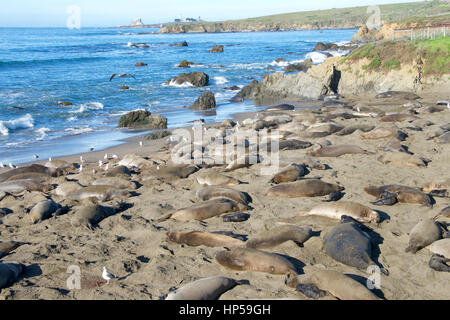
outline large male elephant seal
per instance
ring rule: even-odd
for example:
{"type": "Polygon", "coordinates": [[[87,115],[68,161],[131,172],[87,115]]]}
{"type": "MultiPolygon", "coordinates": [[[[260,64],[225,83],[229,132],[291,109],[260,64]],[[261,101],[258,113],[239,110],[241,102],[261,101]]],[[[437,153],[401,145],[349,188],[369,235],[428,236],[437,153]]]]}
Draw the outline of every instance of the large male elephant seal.
{"type": "Polygon", "coordinates": [[[424,219],[415,225],[413,229],[411,230],[409,240],[409,244],[405,251],[414,253],[440,239],[445,232],[442,225],[438,222],[431,219],[424,219]]]}
{"type": "MultiPolygon", "coordinates": [[[[377,296],[372,293],[367,287],[346,275],[336,271],[330,270],[321,270],[313,273],[312,274],[298,275],[290,273],[286,275],[285,284],[290,287],[299,289],[299,285],[312,284],[320,289],[328,292],[332,295],[341,300],[381,300],[377,296]]],[[[303,292],[305,291],[301,290],[299,291],[303,292]]]]}
{"type": "Polygon", "coordinates": [[[395,138],[401,141],[404,141],[408,136],[407,134],[401,131],[396,127],[378,127],[362,135],[361,136],[361,140],[372,139],[395,138]]]}
{"type": "Polygon", "coordinates": [[[0,289],[5,288],[11,285],[18,280],[19,276],[24,272],[25,266],[19,263],[4,263],[0,262],[0,289]]]}
{"type": "Polygon", "coordinates": [[[277,226],[267,231],[264,231],[257,235],[252,237],[247,241],[245,245],[247,248],[262,249],[266,249],[274,247],[291,240],[298,244],[302,244],[308,240],[313,234],[312,229],[308,227],[299,226],[291,224],[285,224],[283,225],[277,226]]]}
{"type": "Polygon", "coordinates": [[[349,216],[360,222],[373,222],[378,223],[380,219],[378,212],[358,203],[354,202],[346,201],[340,201],[338,202],[332,202],[320,204],[314,207],[307,212],[303,213],[303,215],[317,215],[340,220],[342,216],[349,216]]]}
{"type": "Polygon", "coordinates": [[[312,197],[328,195],[334,191],[342,191],[344,188],[334,184],[324,182],[318,179],[307,179],[294,182],[280,184],[272,187],[267,191],[266,195],[270,197],[288,198],[305,197],[312,197]]]}
{"type": "Polygon", "coordinates": [[[367,193],[378,198],[385,192],[388,192],[392,194],[397,194],[397,199],[399,203],[405,203],[420,204],[424,205],[428,207],[432,207],[432,200],[430,196],[419,190],[411,187],[399,185],[386,185],[378,187],[373,186],[365,187],[364,190],[367,193]]]}
{"type": "Polygon", "coordinates": [[[221,276],[216,276],[202,279],[192,282],[183,287],[176,290],[168,294],[165,300],[218,300],[222,294],[232,289],[237,285],[248,284],[248,281],[245,280],[241,281],[221,276]]]}
{"type": "Polygon", "coordinates": [[[279,255],[272,253],[249,248],[236,248],[229,251],[221,251],[216,254],[215,258],[217,262],[228,269],[240,271],[247,271],[264,272],[272,274],[286,274],[289,272],[298,273],[294,265],[287,259],[279,255]]]}
{"type": "Polygon", "coordinates": [[[32,165],[14,169],[5,172],[1,174],[0,175],[0,182],[6,181],[9,178],[16,175],[26,173],[41,173],[46,174],[52,177],[57,177],[65,174],[65,171],[62,169],[49,168],[41,165],[36,164],[32,164],[32,165]]]}
{"type": "Polygon", "coordinates": [[[197,231],[189,231],[187,232],[168,232],[167,236],[169,240],[177,243],[184,244],[195,247],[203,245],[209,247],[223,247],[232,248],[242,246],[245,244],[242,240],[234,238],[230,236],[218,233],[213,233],[197,231]]]}

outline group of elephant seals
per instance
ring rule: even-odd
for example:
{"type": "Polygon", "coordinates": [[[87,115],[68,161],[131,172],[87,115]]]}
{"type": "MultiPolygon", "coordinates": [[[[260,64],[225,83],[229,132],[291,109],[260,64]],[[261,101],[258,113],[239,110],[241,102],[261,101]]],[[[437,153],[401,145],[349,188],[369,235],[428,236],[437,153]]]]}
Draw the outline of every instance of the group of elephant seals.
{"type": "Polygon", "coordinates": [[[311,227],[304,227],[291,224],[285,224],[273,228],[268,231],[265,231],[251,238],[247,241],[245,245],[247,248],[260,249],[267,249],[275,247],[287,241],[293,241],[300,245],[307,241],[313,234],[311,227]]]}
{"type": "Polygon", "coordinates": [[[7,287],[11,285],[18,280],[19,276],[24,272],[25,268],[25,266],[19,263],[4,263],[0,262],[0,289],[7,287]]]}
{"type": "Polygon", "coordinates": [[[248,199],[247,195],[242,192],[229,188],[218,186],[208,186],[197,190],[196,195],[199,199],[203,201],[210,200],[214,198],[227,198],[239,203],[248,204],[248,199]]]}
{"type": "MultiPolygon", "coordinates": [[[[368,234],[361,229],[359,224],[351,218],[344,216],[341,219],[341,224],[329,230],[325,236],[324,235],[323,247],[326,253],[335,260],[358,269],[366,271],[369,266],[378,264],[372,260],[372,240],[368,234]]],[[[387,275],[388,271],[381,267],[382,272],[387,275]]]]}
{"type": "Polygon", "coordinates": [[[247,209],[247,206],[241,203],[237,203],[229,199],[221,198],[217,199],[214,199],[193,205],[193,206],[181,209],[175,212],[162,217],[155,222],[162,222],[166,220],[171,219],[179,221],[184,222],[195,220],[204,220],[224,213],[241,211],[247,209]]]}
{"type": "Polygon", "coordinates": [[[196,176],[197,182],[202,185],[206,185],[213,186],[211,185],[228,186],[232,186],[240,184],[242,182],[237,179],[215,172],[209,172],[204,174],[200,174],[196,176]]]}
{"type": "Polygon", "coordinates": [[[217,233],[213,233],[198,231],[190,231],[186,232],[168,232],[167,236],[169,240],[180,244],[184,244],[195,247],[203,245],[209,247],[222,247],[233,248],[243,246],[244,242],[238,239],[225,235],[217,233]]]}
{"type": "Polygon", "coordinates": [[[312,197],[328,195],[334,191],[342,191],[343,187],[333,184],[324,182],[318,179],[307,179],[294,182],[280,184],[272,187],[267,191],[266,195],[270,197],[288,198],[305,197],[312,197]]]}
{"type": "Polygon", "coordinates": [[[28,215],[32,223],[37,223],[49,218],[54,215],[58,215],[61,213],[57,211],[61,211],[61,205],[57,203],[50,199],[48,199],[40,202],[35,205],[30,211],[28,215]]]}
{"type": "Polygon", "coordinates": [[[393,194],[397,194],[396,198],[399,203],[403,203],[420,204],[424,205],[428,207],[432,207],[432,200],[430,196],[419,190],[407,186],[397,185],[386,185],[378,187],[374,186],[365,187],[364,190],[367,193],[378,198],[386,191],[393,194]]]}
{"type": "Polygon", "coordinates": [[[354,145],[346,145],[328,146],[324,147],[319,144],[315,144],[319,147],[317,148],[319,149],[313,150],[307,153],[308,156],[319,157],[338,157],[347,154],[375,154],[372,152],[370,152],[361,148],[361,147],[354,145]]]}
{"type": "Polygon", "coordinates": [[[415,225],[413,229],[411,230],[409,240],[409,244],[405,251],[415,253],[421,249],[431,244],[436,241],[441,239],[444,233],[443,226],[438,222],[431,219],[424,219],[415,225]]]}
{"type": "Polygon", "coordinates": [[[192,282],[183,287],[169,293],[165,300],[218,300],[222,294],[232,289],[238,285],[248,284],[248,281],[244,280],[236,280],[229,278],[221,276],[216,276],[202,279],[192,282]]]}
{"type": "Polygon", "coordinates": [[[66,173],[65,170],[61,169],[50,168],[40,165],[36,164],[32,164],[32,165],[14,169],[5,172],[0,174],[0,182],[6,181],[9,178],[16,175],[26,173],[40,173],[45,174],[52,177],[58,177],[63,175],[66,173]]]}
{"type": "Polygon", "coordinates": [[[345,201],[341,201],[337,202],[333,202],[320,204],[314,207],[310,210],[301,215],[317,215],[340,220],[344,216],[349,216],[360,222],[373,222],[377,223],[380,222],[380,217],[377,211],[370,209],[370,208],[355,202],[345,201]]]}
{"type": "Polygon", "coordinates": [[[4,192],[16,194],[20,193],[24,191],[32,191],[47,192],[53,189],[53,185],[46,185],[38,183],[30,179],[24,179],[20,180],[7,181],[0,183],[0,192],[4,192]]]}
{"type": "Polygon", "coordinates": [[[115,214],[118,211],[122,209],[123,203],[119,203],[114,207],[104,206],[96,204],[85,205],[83,206],[75,207],[73,215],[71,221],[72,226],[77,227],[85,227],[89,229],[89,230],[93,230],[95,225],[101,222],[105,218],[115,214]]]}
{"type": "Polygon", "coordinates": [[[221,265],[232,270],[262,272],[273,274],[286,274],[289,272],[298,273],[294,265],[287,259],[279,255],[250,248],[236,248],[229,251],[221,251],[216,254],[215,259],[221,265]]]}
{"type": "Polygon", "coordinates": [[[304,286],[303,285],[311,284],[315,286],[319,289],[327,292],[341,300],[381,300],[377,296],[372,293],[367,287],[346,275],[336,271],[330,270],[320,270],[310,274],[300,275],[289,273],[286,275],[285,284],[293,288],[297,288],[297,290],[312,298],[319,298],[321,295],[313,297],[303,290],[304,286]]]}
{"type": "Polygon", "coordinates": [[[68,195],[68,198],[72,200],[81,200],[89,198],[96,198],[100,201],[104,202],[117,199],[121,199],[128,198],[131,194],[126,190],[118,189],[112,186],[102,185],[92,185],[81,189],[74,192],[68,195]]]}
{"type": "Polygon", "coordinates": [[[281,170],[271,178],[270,182],[273,183],[277,184],[296,181],[301,177],[305,175],[305,169],[303,166],[295,164],[290,164],[281,170]]]}

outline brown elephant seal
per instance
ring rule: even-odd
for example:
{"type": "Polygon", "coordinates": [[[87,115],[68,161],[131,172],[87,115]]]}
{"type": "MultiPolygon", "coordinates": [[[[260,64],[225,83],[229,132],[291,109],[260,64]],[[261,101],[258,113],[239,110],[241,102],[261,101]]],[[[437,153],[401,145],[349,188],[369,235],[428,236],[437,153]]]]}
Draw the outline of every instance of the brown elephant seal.
{"type": "Polygon", "coordinates": [[[409,151],[407,146],[400,144],[402,143],[398,140],[392,140],[388,142],[388,144],[383,147],[383,150],[386,151],[397,152],[401,152],[406,153],[412,155],[413,153],[409,151]]]}
{"type": "Polygon", "coordinates": [[[218,300],[222,294],[232,289],[237,285],[248,284],[248,281],[244,280],[236,280],[229,278],[221,276],[216,276],[202,279],[192,282],[188,284],[183,287],[169,293],[165,300],[218,300]]]}
{"type": "Polygon", "coordinates": [[[439,218],[450,218],[450,206],[448,206],[444,208],[432,219],[437,220],[439,218]]]}
{"type": "Polygon", "coordinates": [[[28,215],[32,222],[33,223],[37,223],[49,218],[53,215],[57,214],[57,209],[58,211],[61,207],[62,206],[50,199],[47,199],[36,204],[31,210],[28,215]]]}
{"type": "Polygon", "coordinates": [[[81,200],[93,197],[98,199],[100,201],[104,202],[117,199],[124,199],[130,197],[130,193],[126,190],[122,190],[111,186],[98,185],[92,186],[85,187],[68,195],[68,199],[75,200],[81,200]]]}
{"type": "Polygon", "coordinates": [[[58,186],[55,190],[54,188],[54,193],[58,196],[62,197],[66,197],[70,194],[80,190],[84,187],[77,182],[73,181],[68,181],[58,185],[58,186]]]}
{"type": "Polygon", "coordinates": [[[307,179],[294,182],[277,185],[272,187],[267,191],[266,195],[270,197],[288,198],[305,197],[312,197],[328,195],[334,191],[342,191],[344,188],[334,184],[324,182],[318,179],[307,179]]]}
{"type": "Polygon", "coordinates": [[[231,270],[263,272],[273,274],[286,274],[289,272],[298,273],[294,265],[287,259],[279,255],[250,248],[236,248],[229,251],[221,251],[216,254],[215,259],[219,264],[231,270]]]}
{"type": "Polygon", "coordinates": [[[4,182],[5,181],[9,178],[16,175],[26,173],[41,173],[46,174],[52,177],[58,177],[63,175],[66,173],[65,170],[61,169],[50,168],[40,165],[36,164],[32,164],[32,165],[14,169],[5,172],[0,174],[0,182],[4,182]]]}
{"type": "Polygon", "coordinates": [[[184,244],[195,247],[203,245],[209,247],[223,247],[232,248],[239,247],[244,245],[244,241],[222,234],[197,231],[191,231],[187,232],[168,232],[167,236],[169,240],[180,244],[184,244]]]}
{"type": "Polygon", "coordinates": [[[105,178],[100,178],[95,180],[92,184],[93,186],[102,185],[110,186],[114,187],[118,189],[128,189],[135,190],[137,187],[136,183],[119,177],[103,177],[105,178]]]}
{"type": "Polygon", "coordinates": [[[361,140],[372,139],[395,138],[401,141],[403,141],[407,138],[407,134],[401,131],[396,127],[378,127],[366,133],[361,135],[361,140]]]}
{"type": "Polygon", "coordinates": [[[378,212],[358,203],[349,201],[341,201],[337,202],[322,203],[316,206],[307,212],[301,215],[317,215],[339,220],[344,216],[349,216],[360,222],[373,222],[377,223],[381,221],[378,212]]]}
{"type": "MultiPolygon", "coordinates": [[[[327,254],[335,260],[358,269],[366,271],[369,266],[378,264],[372,260],[372,251],[373,245],[372,240],[368,234],[360,228],[365,227],[350,217],[344,216],[341,219],[341,224],[331,229],[324,235],[323,248],[327,254]]],[[[387,270],[381,267],[381,271],[385,274],[389,274],[387,270]]]]}
{"type": "Polygon", "coordinates": [[[392,114],[386,115],[380,118],[380,121],[383,122],[394,122],[413,121],[421,118],[408,113],[394,113],[392,114]]]}
{"type": "Polygon", "coordinates": [[[51,161],[47,161],[45,164],[45,167],[57,169],[70,169],[74,168],[74,165],[64,160],[56,159],[52,159],[51,161]]]}
{"type": "Polygon", "coordinates": [[[131,174],[130,170],[125,166],[122,165],[112,168],[109,169],[106,174],[107,177],[115,177],[121,175],[130,176],[131,174]]]}
{"type": "Polygon", "coordinates": [[[18,280],[19,276],[24,272],[25,266],[19,263],[4,263],[0,262],[0,289],[5,288],[11,285],[18,280]]]}
{"type": "Polygon", "coordinates": [[[0,242],[0,258],[1,258],[7,255],[11,252],[23,245],[29,243],[24,242],[12,241],[8,241],[4,242],[0,242]]]}
{"type": "Polygon", "coordinates": [[[74,209],[74,213],[72,217],[71,222],[72,226],[77,227],[85,227],[93,231],[94,226],[101,222],[104,219],[116,213],[122,209],[124,204],[119,202],[115,207],[105,206],[94,204],[87,205],[76,207],[74,209]]]}
{"type": "Polygon", "coordinates": [[[198,170],[198,167],[194,166],[169,166],[167,167],[161,167],[152,171],[152,172],[143,177],[143,181],[147,181],[157,179],[166,179],[170,180],[177,179],[185,179],[198,170]]]}
{"type": "Polygon", "coordinates": [[[193,206],[185,208],[178,210],[159,219],[155,222],[162,222],[169,219],[173,219],[178,221],[185,222],[195,220],[204,220],[225,213],[231,212],[235,212],[247,209],[247,206],[243,204],[235,202],[229,199],[222,198],[220,199],[214,199],[193,205],[193,206]]]}
{"type": "Polygon", "coordinates": [[[367,193],[378,198],[386,191],[393,194],[397,194],[397,200],[399,203],[403,203],[420,204],[424,205],[428,207],[432,207],[432,200],[430,196],[421,191],[417,189],[406,186],[398,185],[386,185],[378,187],[373,186],[365,187],[364,190],[367,193]]]}
{"type": "Polygon", "coordinates": [[[450,238],[444,238],[446,239],[441,239],[434,242],[427,247],[433,254],[437,254],[442,256],[448,259],[450,259],[450,238]]]}
{"type": "Polygon", "coordinates": [[[277,184],[288,182],[293,182],[298,180],[298,179],[306,174],[305,168],[303,166],[295,164],[291,164],[286,167],[282,169],[276,174],[271,178],[270,182],[277,184]]]}
{"type": "Polygon", "coordinates": [[[353,133],[358,130],[362,131],[363,132],[368,132],[374,129],[375,127],[372,125],[361,124],[358,124],[354,125],[348,126],[339,131],[335,133],[334,134],[338,136],[342,136],[349,135],[353,133]]]}
{"type": "Polygon", "coordinates": [[[447,258],[442,255],[437,254],[433,254],[433,255],[430,260],[429,263],[430,268],[436,271],[443,272],[450,272],[450,259],[447,258]]]}
{"type": "Polygon", "coordinates": [[[304,227],[291,224],[285,224],[273,228],[267,231],[265,231],[251,238],[247,241],[245,245],[247,248],[260,249],[266,249],[275,247],[287,241],[293,241],[300,245],[307,241],[313,234],[311,227],[304,227]]]}
{"type": "Polygon", "coordinates": [[[214,198],[227,198],[239,203],[247,204],[249,199],[245,193],[229,188],[217,186],[208,186],[197,190],[196,195],[199,199],[203,201],[210,200],[214,198]]]}
{"type": "Polygon", "coordinates": [[[308,156],[319,157],[338,157],[347,154],[375,154],[372,152],[370,152],[361,148],[361,147],[354,145],[343,145],[329,146],[323,147],[319,144],[318,145],[317,143],[318,149],[311,151],[307,153],[308,156]]]}
{"type": "Polygon", "coordinates": [[[300,275],[289,273],[286,275],[285,284],[293,288],[298,288],[299,285],[312,284],[321,290],[328,292],[335,297],[341,300],[381,300],[377,296],[372,293],[368,288],[345,274],[332,270],[320,270],[310,274],[300,275]]]}
{"type": "Polygon", "coordinates": [[[0,183],[0,192],[12,193],[15,194],[20,193],[24,191],[32,191],[47,192],[53,189],[53,185],[48,185],[37,183],[34,181],[29,179],[25,179],[23,180],[19,180],[7,181],[0,183]]]}
{"type": "Polygon", "coordinates": [[[433,140],[437,143],[441,144],[445,144],[450,143],[450,131],[448,131],[438,137],[437,137],[433,140]]]}
{"type": "Polygon", "coordinates": [[[237,212],[237,213],[225,215],[223,216],[222,217],[223,222],[242,222],[247,220],[250,218],[250,214],[241,212],[237,212]]]}
{"type": "Polygon", "coordinates": [[[377,158],[378,161],[384,164],[390,164],[402,166],[417,167],[425,167],[428,165],[427,164],[423,159],[416,156],[405,153],[391,152],[382,155],[377,158]]]}
{"type": "Polygon", "coordinates": [[[240,184],[242,182],[237,179],[212,171],[213,172],[202,173],[196,176],[197,182],[202,185],[207,185],[211,186],[215,185],[226,186],[232,186],[240,184]]]}
{"type": "Polygon", "coordinates": [[[49,175],[41,173],[37,173],[30,172],[26,173],[19,174],[12,176],[5,181],[24,180],[31,180],[35,182],[36,183],[40,184],[49,179],[50,178],[49,175]]]}
{"type": "Polygon", "coordinates": [[[441,239],[444,232],[444,230],[441,224],[431,219],[424,219],[415,225],[413,229],[411,230],[409,240],[409,244],[405,251],[406,252],[411,252],[414,254],[421,249],[427,246],[436,241],[441,239]]]}
{"type": "Polygon", "coordinates": [[[250,166],[254,164],[260,163],[262,159],[259,155],[248,155],[248,154],[239,157],[229,163],[223,171],[228,172],[236,170],[241,168],[245,168],[250,166]]]}

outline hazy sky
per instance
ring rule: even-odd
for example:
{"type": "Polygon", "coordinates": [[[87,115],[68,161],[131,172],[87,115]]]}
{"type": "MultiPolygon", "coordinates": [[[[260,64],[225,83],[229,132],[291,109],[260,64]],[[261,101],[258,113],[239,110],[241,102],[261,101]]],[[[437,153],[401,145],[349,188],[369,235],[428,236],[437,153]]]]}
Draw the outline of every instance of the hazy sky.
{"type": "Polygon", "coordinates": [[[81,27],[101,27],[123,25],[128,24],[137,17],[141,17],[146,24],[172,21],[180,15],[184,17],[192,17],[212,21],[253,17],[272,14],[302,11],[370,5],[391,3],[412,2],[413,0],[333,0],[320,0],[316,1],[306,0],[226,0],[220,1],[212,0],[84,0],[3,0],[0,11],[0,27],[65,27],[68,17],[67,8],[72,5],[80,6],[81,12],[81,27]]]}

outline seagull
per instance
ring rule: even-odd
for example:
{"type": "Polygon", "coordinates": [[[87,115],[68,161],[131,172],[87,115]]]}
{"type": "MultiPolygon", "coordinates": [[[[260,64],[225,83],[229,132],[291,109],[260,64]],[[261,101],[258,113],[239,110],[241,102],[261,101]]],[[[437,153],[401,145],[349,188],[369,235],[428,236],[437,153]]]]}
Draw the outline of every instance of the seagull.
{"type": "Polygon", "coordinates": [[[143,147],[143,141],[140,141],[139,143],[140,147],[143,147]]]}
{"type": "Polygon", "coordinates": [[[94,147],[92,145],[89,150],[92,152],[93,150],[94,152],[94,147]]]}
{"type": "Polygon", "coordinates": [[[99,163],[99,167],[100,167],[104,164],[103,163],[100,159],[98,165],[99,163]]]}
{"type": "Polygon", "coordinates": [[[95,170],[95,167],[92,172],[94,175],[98,172],[95,170]]]}
{"type": "Polygon", "coordinates": [[[80,165],[79,170],[80,174],[81,173],[83,169],[83,165],[80,165]]]}
{"type": "Polygon", "coordinates": [[[158,164],[157,169],[158,170],[160,170],[160,166],[158,164]]]}
{"type": "Polygon", "coordinates": [[[2,161],[1,163],[0,161],[0,168],[4,168],[5,166],[2,161]]]}
{"type": "Polygon", "coordinates": [[[34,157],[34,159],[38,159],[40,157],[36,154],[32,157],[34,157]]]}
{"type": "Polygon", "coordinates": [[[110,78],[109,82],[110,81],[112,81],[112,79],[116,76],[123,77],[130,76],[136,80],[136,79],[133,75],[126,73],[122,74],[114,73],[110,78]]]}
{"type": "Polygon", "coordinates": [[[83,157],[84,156],[80,156],[80,162],[83,163],[84,162],[83,157]]]}
{"type": "Polygon", "coordinates": [[[109,169],[109,164],[106,164],[105,169],[103,170],[108,171],[109,169]]]}
{"type": "Polygon", "coordinates": [[[9,162],[9,167],[14,169],[17,168],[14,164],[10,163],[9,162]]]}
{"type": "Polygon", "coordinates": [[[115,153],[112,157],[114,159],[118,159],[118,157],[115,153]]]}
{"type": "Polygon", "coordinates": [[[52,160],[51,156],[48,160],[50,163],[52,160]]]}
{"type": "Polygon", "coordinates": [[[117,276],[108,272],[105,266],[103,267],[103,271],[102,275],[103,279],[107,280],[107,284],[109,284],[109,282],[112,278],[113,279],[117,278],[117,276]]]}
{"type": "Polygon", "coordinates": [[[104,160],[107,160],[108,158],[108,154],[106,153],[104,157],[104,160]]]}

